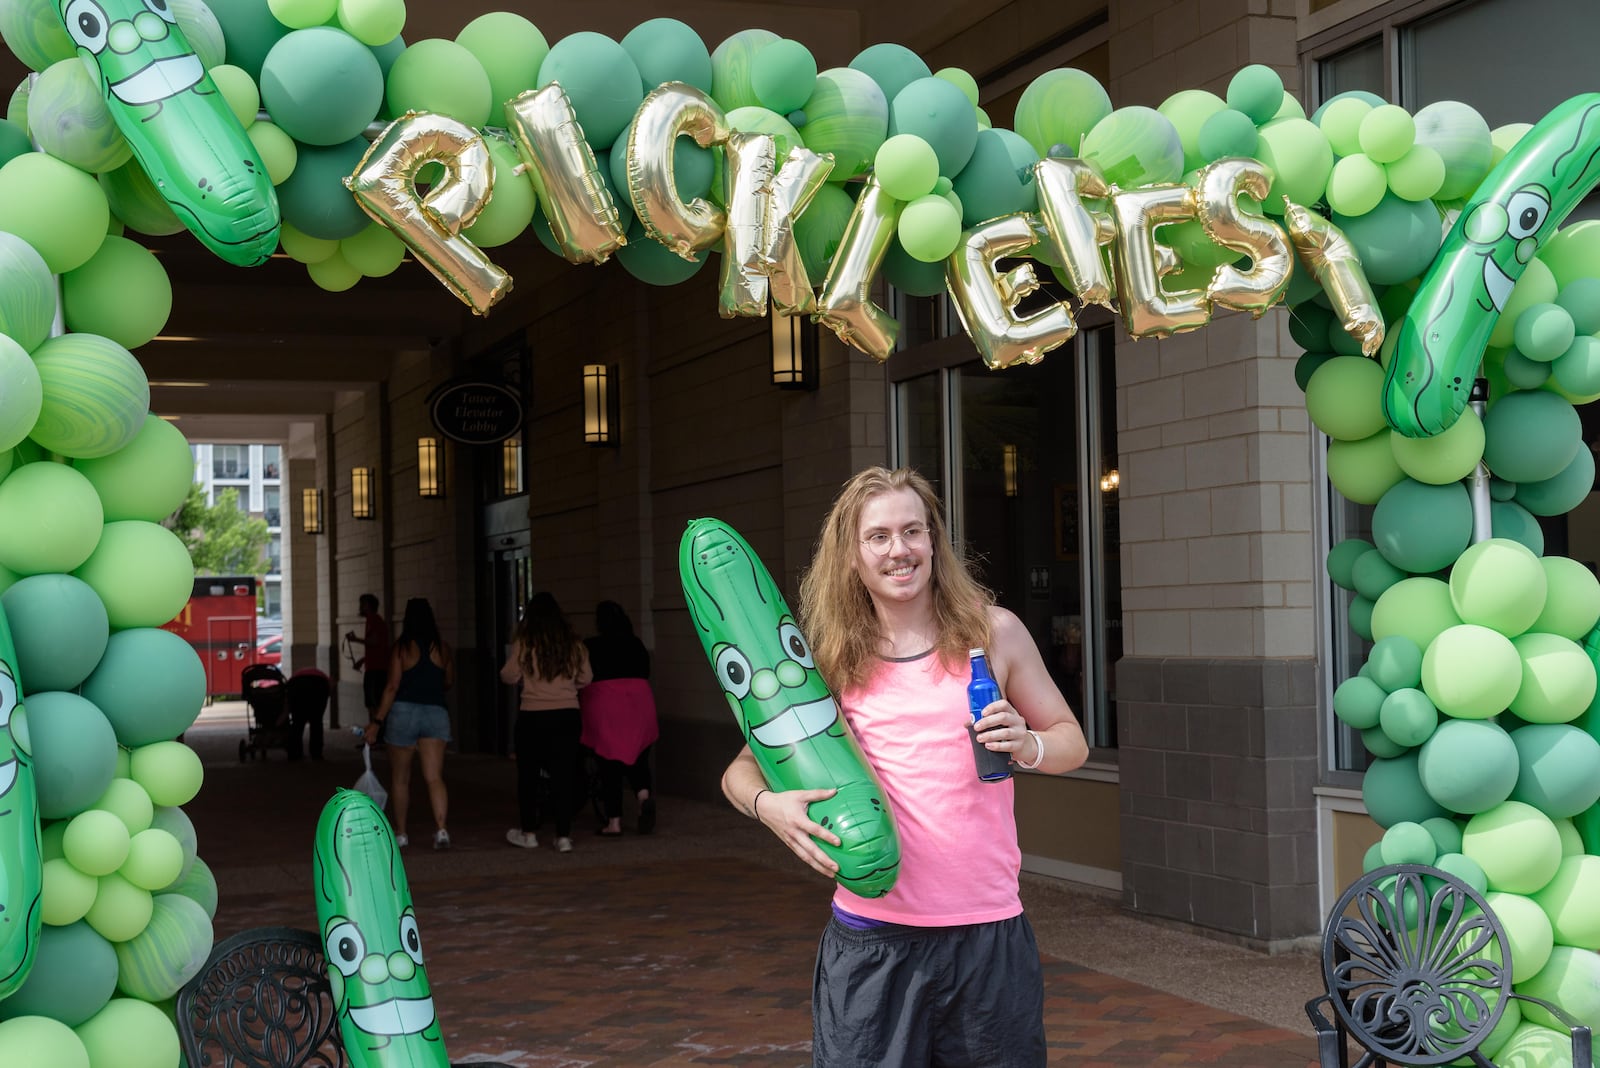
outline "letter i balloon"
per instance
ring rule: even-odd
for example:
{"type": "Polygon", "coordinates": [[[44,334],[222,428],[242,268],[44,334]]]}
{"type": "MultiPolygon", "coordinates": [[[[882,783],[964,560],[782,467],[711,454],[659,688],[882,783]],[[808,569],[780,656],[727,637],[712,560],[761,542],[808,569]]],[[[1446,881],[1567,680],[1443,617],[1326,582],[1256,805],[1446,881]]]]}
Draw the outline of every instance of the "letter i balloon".
{"type": "Polygon", "coordinates": [[[840,837],[841,846],[817,843],[839,866],[837,882],[862,897],[879,897],[891,891],[898,873],[900,850],[892,813],[828,687],[816,668],[811,649],[770,573],[742,537],[719,519],[691,520],[680,542],[680,577],[696,631],[726,699],[769,785],[776,791],[836,788],[835,796],[809,805],[811,818],[840,837]]]}

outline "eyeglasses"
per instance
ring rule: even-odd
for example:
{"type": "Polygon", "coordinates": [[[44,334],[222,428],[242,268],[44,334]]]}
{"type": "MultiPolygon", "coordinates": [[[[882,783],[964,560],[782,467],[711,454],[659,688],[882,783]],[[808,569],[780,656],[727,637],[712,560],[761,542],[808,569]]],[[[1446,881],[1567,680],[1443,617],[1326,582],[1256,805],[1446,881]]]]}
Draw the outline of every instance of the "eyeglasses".
{"type": "Polygon", "coordinates": [[[896,534],[880,531],[862,539],[862,543],[871,549],[877,555],[885,557],[890,551],[897,537],[906,548],[914,550],[927,547],[930,531],[926,526],[910,526],[896,534]]]}

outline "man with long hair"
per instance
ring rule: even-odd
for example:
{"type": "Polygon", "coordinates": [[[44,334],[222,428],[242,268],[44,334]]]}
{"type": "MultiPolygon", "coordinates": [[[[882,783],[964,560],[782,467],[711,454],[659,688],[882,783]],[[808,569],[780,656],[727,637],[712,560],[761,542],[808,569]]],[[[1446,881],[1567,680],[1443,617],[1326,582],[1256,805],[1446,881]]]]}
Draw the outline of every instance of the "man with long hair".
{"type": "MultiPolygon", "coordinates": [[[[813,987],[813,1057],[816,1068],[858,1066],[1032,1068],[1046,1064],[1042,974],[1036,941],[1020,900],[1013,781],[980,782],[968,733],[969,650],[982,647],[1005,697],[988,705],[976,727],[989,750],[1007,754],[1021,767],[1059,774],[1079,767],[1088,755],[1083,733],[1023,623],[977,583],[949,541],[936,495],[928,481],[912,470],[873,467],[847,481],[824,521],[813,562],[802,579],[798,611],[818,668],[831,687],[894,813],[902,848],[897,885],[885,896],[867,900],[838,885],[818,954],[813,987]]],[[[723,790],[735,807],[763,823],[804,862],[831,878],[838,868],[815,840],[838,846],[839,838],[808,816],[808,805],[833,795],[833,789],[771,790],[747,746],[723,775],[723,790]]]]}

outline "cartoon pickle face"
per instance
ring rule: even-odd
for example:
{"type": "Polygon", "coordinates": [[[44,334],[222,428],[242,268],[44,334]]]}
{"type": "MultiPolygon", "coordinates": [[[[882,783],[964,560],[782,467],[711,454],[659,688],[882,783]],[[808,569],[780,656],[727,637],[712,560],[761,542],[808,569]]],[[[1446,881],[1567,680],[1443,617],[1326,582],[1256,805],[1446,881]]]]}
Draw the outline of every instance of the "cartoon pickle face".
{"type": "Polygon", "coordinates": [[[318,897],[318,909],[332,993],[346,1046],[380,1050],[404,1042],[423,1063],[435,1060],[446,1065],[441,1032],[424,963],[420,932],[403,869],[387,819],[363,794],[343,790],[329,804],[319,824],[314,862],[318,897]]]}
{"type": "Polygon", "coordinates": [[[793,618],[784,615],[774,633],[743,644],[720,643],[712,649],[714,670],[732,710],[747,730],[748,742],[774,751],[779,764],[791,756],[795,746],[806,739],[827,733],[837,738],[844,733],[837,704],[816,669],[811,651],[793,618]]]}
{"type": "Polygon", "coordinates": [[[199,86],[205,74],[201,61],[179,32],[175,34],[176,18],[166,0],[69,0],[61,6],[61,16],[74,43],[97,62],[104,92],[131,108],[153,105],[158,113],[163,101],[199,86]]]}
{"type": "Polygon", "coordinates": [[[17,783],[20,771],[28,766],[28,752],[19,736],[23,726],[21,717],[17,715],[15,725],[12,718],[23,709],[15,677],[7,664],[0,659],[0,811],[9,810],[11,806],[8,796],[17,783]]]}
{"type": "Polygon", "coordinates": [[[1463,225],[1463,235],[1467,241],[1481,249],[1483,292],[1476,298],[1483,311],[1503,312],[1516,281],[1512,271],[1518,276],[1535,255],[1543,239],[1542,231],[1551,211],[1551,198],[1547,189],[1541,184],[1528,184],[1516,190],[1502,203],[1498,200],[1485,201],[1473,209],[1463,225]]]}

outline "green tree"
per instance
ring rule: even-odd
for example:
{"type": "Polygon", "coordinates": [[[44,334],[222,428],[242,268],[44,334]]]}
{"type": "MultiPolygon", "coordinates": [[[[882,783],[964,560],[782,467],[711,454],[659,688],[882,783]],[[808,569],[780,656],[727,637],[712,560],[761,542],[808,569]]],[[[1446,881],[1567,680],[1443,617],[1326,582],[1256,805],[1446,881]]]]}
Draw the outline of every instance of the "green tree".
{"type": "Polygon", "coordinates": [[[191,486],[186,500],[168,523],[189,550],[197,575],[265,575],[270,565],[264,551],[270,538],[269,529],[265,520],[252,517],[238,507],[238,490],[231,488],[221,491],[213,505],[206,505],[203,485],[196,483],[191,486]]]}

